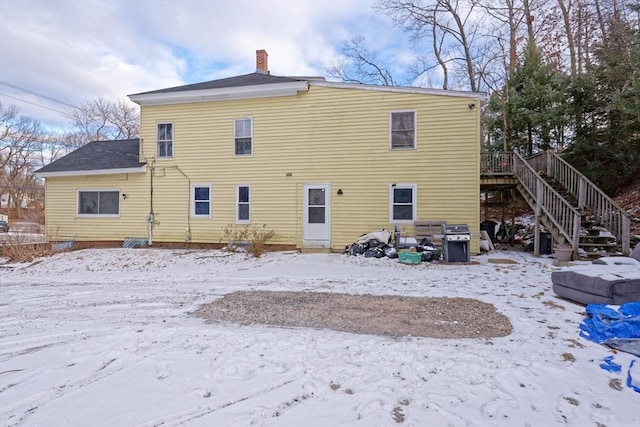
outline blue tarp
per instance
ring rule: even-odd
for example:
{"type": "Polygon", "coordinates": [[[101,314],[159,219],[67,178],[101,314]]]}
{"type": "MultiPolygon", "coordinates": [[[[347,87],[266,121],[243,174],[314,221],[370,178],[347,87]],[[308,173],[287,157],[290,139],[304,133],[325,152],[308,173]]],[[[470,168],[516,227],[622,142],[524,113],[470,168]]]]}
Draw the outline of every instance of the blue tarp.
{"type": "Polygon", "coordinates": [[[620,306],[617,310],[604,304],[589,304],[586,308],[586,312],[589,317],[582,322],[580,326],[581,331],[580,335],[585,338],[598,343],[604,344],[625,352],[640,356],[640,302],[630,302],[620,306]]]}

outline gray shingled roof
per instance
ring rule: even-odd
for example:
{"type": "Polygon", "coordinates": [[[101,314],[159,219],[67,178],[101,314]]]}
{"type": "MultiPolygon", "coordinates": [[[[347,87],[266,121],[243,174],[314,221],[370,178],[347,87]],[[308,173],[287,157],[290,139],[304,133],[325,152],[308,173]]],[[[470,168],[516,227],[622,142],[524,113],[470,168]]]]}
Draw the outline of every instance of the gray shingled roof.
{"type": "Polygon", "coordinates": [[[103,170],[118,169],[139,168],[146,163],[139,162],[139,139],[128,139],[126,140],[98,141],[91,142],[80,148],[36,171],[35,173],[70,172],[103,170]]]}
{"type": "Polygon", "coordinates": [[[196,90],[215,89],[235,87],[246,86],[270,84],[295,82],[302,80],[298,78],[282,77],[259,73],[251,73],[249,74],[192,84],[140,93],[130,96],[165,93],[196,90]]]}

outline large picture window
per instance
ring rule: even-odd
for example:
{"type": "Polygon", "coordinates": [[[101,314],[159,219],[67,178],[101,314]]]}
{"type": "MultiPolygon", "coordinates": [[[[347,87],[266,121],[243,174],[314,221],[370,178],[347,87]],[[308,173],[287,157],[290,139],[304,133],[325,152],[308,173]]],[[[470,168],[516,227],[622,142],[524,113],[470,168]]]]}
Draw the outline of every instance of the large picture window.
{"type": "Polygon", "coordinates": [[[194,184],[191,188],[191,211],[192,217],[211,217],[211,184],[194,184]]]}
{"type": "Polygon", "coordinates": [[[252,155],[252,138],[253,140],[252,131],[252,118],[243,118],[234,120],[234,132],[235,154],[238,155],[252,155]]]}
{"type": "Polygon", "coordinates": [[[161,123],[157,125],[157,154],[158,158],[173,157],[173,123],[161,123]]]}
{"type": "Polygon", "coordinates": [[[417,214],[417,209],[416,192],[417,186],[414,184],[396,184],[390,186],[390,223],[409,223],[415,221],[417,214]]]}
{"type": "Polygon", "coordinates": [[[250,223],[250,187],[245,185],[239,185],[237,188],[237,223],[250,223]]]}
{"type": "Polygon", "coordinates": [[[390,112],[390,149],[416,149],[416,111],[401,111],[399,112],[390,112]]]}
{"type": "Polygon", "coordinates": [[[80,190],[78,193],[78,215],[94,215],[115,216],[119,216],[119,208],[120,194],[119,190],[80,190]]]}

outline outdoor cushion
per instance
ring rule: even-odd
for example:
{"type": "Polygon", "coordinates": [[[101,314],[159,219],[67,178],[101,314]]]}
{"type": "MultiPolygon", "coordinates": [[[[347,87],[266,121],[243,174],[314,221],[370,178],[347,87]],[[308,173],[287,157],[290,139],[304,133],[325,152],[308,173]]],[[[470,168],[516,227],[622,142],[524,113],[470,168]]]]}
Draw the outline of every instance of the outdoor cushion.
{"type": "Polygon", "coordinates": [[[634,265],[599,265],[593,264],[589,265],[570,267],[552,273],[553,290],[558,296],[585,304],[608,304],[619,305],[633,301],[640,301],[640,266],[634,265]]]}
{"type": "Polygon", "coordinates": [[[625,257],[619,256],[621,257],[603,257],[595,259],[591,262],[594,264],[607,265],[627,265],[640,266],[640,261],[630,257],[625,257]]]}

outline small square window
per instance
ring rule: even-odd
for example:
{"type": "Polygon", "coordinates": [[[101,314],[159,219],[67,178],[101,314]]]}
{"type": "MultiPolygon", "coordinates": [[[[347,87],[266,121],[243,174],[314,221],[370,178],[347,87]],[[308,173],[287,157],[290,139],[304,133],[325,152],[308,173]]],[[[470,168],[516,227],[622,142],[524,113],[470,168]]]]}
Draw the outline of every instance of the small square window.
{"type": "Polygon", "coordinates": [[[402,112],[391,112],[390,117],[390,149],[416,149],[416,111],[404,111],[402,112]]]}
{"type": "Polygon", "coordinates": [[[390,186],[390,223],[409,223],[415,221],[416,217],[416,204],[416,184],[398,184],[390,186]]]}
{"type": "Polygon", "coordinates": [[[211,214],[211,185],[207,184],[197,184],[192,186],[191,197],[191,211],[193,217],[209,217],[211,214]]]}

